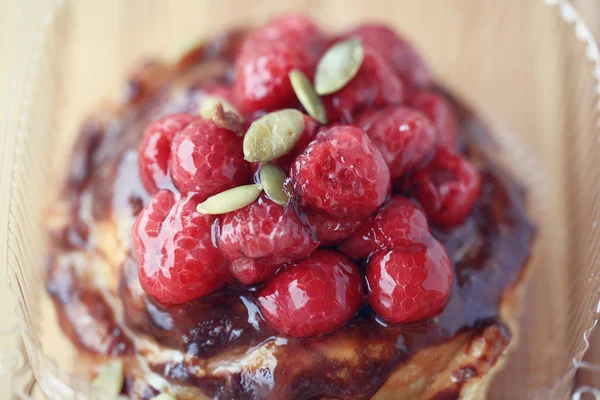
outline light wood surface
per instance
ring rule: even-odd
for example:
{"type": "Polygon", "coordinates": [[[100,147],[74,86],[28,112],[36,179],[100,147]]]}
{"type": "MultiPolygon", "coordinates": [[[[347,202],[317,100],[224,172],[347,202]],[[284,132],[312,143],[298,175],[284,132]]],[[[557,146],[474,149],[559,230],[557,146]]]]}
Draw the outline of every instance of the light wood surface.
{"type": "MultiPolygon", "coordinates": [[[[6,207],[9,195],[7,187],[11,173],[12,158],[14,154],[6,154],[5,149],[12,147],[7,144],[15,139],[11,136],[5,136],[5,132],[13,132],[17,122],[16,119],[8,119],[8,111],[14,106],[11,102],[15,95],[14,90],[24,78],[25,71],[24,66],[15,64],[12,57],[21,47],[20,43],[26,43],[33,40],[27,21],[20,18],[20,4],[18,0],[5,0],[0,3],[0,227],[6,226],[8,215],[6,207]]],[[[583,12],[588,22],[598,35],[600,31],[600,0],[585,0],[574,2],[583,12]]],[[[0,292],[0,329],[14,325],[15,321],[12,302],[12,295],[3,288],[0,292]]],[[[600,372],[590,372],[582,371],[577,378],[578,383],[594,386],[600,386],[600,372]]],[[[600,331],[592,337],[592,346],[586,359],[593,363],[600,363],[600,331]]],[[[0,350],[6,348],[19,348],[19,343],[12,337],[0,334],[0,350]]],[[[7,398],[10,385],[0,373],[0,398],[7,398]]],[[[4,230],[0,228],[0,242],[3,248],[0,248],[1,265],[6,258],[3,247],[7,239],[4,235],[4,230]]],[[[0,288],[3,284],[4,274],[0,272],[0,288]]],[[[547,147],[558,146],[561,144],[544,143],[547,147]]],[[[534,17],[531,23],[535,23],[534,17]]]]}

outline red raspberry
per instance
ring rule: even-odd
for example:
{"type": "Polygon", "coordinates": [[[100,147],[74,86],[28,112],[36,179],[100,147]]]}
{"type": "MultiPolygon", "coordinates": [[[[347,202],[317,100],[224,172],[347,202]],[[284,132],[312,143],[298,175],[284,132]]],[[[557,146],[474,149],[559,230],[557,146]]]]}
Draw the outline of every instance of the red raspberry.
{"type": "Polygon", "coordinates": [[[395,69],[406,85],[415,87],[422,87],[431,85],[431,75],[429,69],[413,46],[407,41],[388,28],[380,25],[366,24],[358,27],[347,33],[344,37],[357,37],[361,39],[364,46],[374,50],[384,57],[389,64],[395,69]]]}
{"type": "Polygon", "coordinates": [[[300,260],[309,256],[312,251],[317,247],[318,243],[313,237],[312,227],[300,219],[293,209],[281,207],[263,195],[255,202],[243,208],[227,214],[222,219],[219,244],[219,248],[223,254],[232,264],[231,272],[245,284],[255,283],[273,274],[276,270],[275,266],[280,266],[285,263],[300,260]],[[270,271],[263,271],[266,267],[270,271]]]}
{"type": "Polygon", "coordinates": [[[302,202],[306,203],[318,211],[340,218],[352,215],[357,217],[370,215],[386,200],[390,187],[390,177],[389,170],[380,152],[360,128],[349,126],[334,126],[318,134],[316,139],[297,158],[292,168],[291,176],[294,187],[302,202]]]}
{"type": "Polygon", "coordinates": [[[420,201],[431,221],[443,227],[449,228],[461,224],[467,217],[480,194],[481,182],[479,171],[467,160],[445,148],[441,148],[427,166],[415,172],[411,180],[411,187],[413,195],[420,201]]]}
{"type": "Polygon", "coordinates": [[[271,279],[259,293],[258,302],[264,317],[274,328],[292,337],[309,337],[329,332],[341,327],[354,317],[362,305],[363,291],[363,279],[359,269],[351,260],[334,251],[317,250],[307,259],[294,266],[289,266],[271,279]]]}
{"type": "Polygon", "coordinates": [[[158,302],[167,305],[181,304],[213,292],[225,283],[228,277],[226,262],[216,247],[212,235],[216,218],[196,212],[196,207],[199,201],[197,197],[189,197],[176,201],[175,195],[171,192],[163,190],[156,193],[139,215],[133,227],[133,238],[140,282],[143,289],[158,302]]]}
{"type": "Polygon", "coordinates": [[[383,111],[367,110],[358,117],[356,124],[364,129],[370,138],[378,147],[389,167],[392,179],[399,178],[408,171],[422,164],[433,150],[436,135],[435,129],[428,119],[421,113],[404,107],[387,108],[383,111]]]}
{"type": "Polygon", "coordinates": [[[398,248],[378,253],[370,260],[367,267],[366,274],[369,290],[369,303],[374,311],[387,321],[394,323],[408,323],[422,321],[437,316],[445,305],[449,296],[453,280],[451,262],[443,245],[432,237],[428,244],[408,249],[398,248]]]}
{"type": "Polygon", "coordinates": [[[159,189],[164,189],[171,186],[171,181],[169,175],[169,161],[171,149],[171,143],[174,136],[183,129],[195,118],[190,115],[186,114],[175,114],[166,116],[151,124],[146,130],[139,146],[139,171],[142,182],[148,193],[152,194],[156,193],[159,189]]]}
{"type": "Polygon", "coordinates": [[[323,97],[323,101],[330,121],[340,120],[352,123],[354,113],[362,107],[382,107],[391,105],[402,104],[404,95],[402,83],[391,68],[379,54],[367,48],[365,52],[363,62],[356,76],[344,87],[337,92],[323,97]]]}
{"type": "Polygon", "coordinates": [[[437,142],[442,146],[454,149],[457,145],[458,137],[458,121],[452,106],[446,99],[432,91],[423,91],[417,93],[409,98],[409,105],[420,111],[432,122],[436,129],[437,135],[437,142]]]}
{"type": "Polygon", "coordinates": [[[235,62],[235,71],[236,77],[234,88],[237,100],[244,113],[249,114],[262,110],[269,111],[279,108],[295,105],[297,100],[287,74],[293,69],[300,69],[311,78],[325,44],[324,40],[317,27],[305,17],[289,16],[273,20],[265,26],[249,34],[242,45],[238,56],[235,62]]]}
{"type": "Polygon", "coordinates": [[[429,228],[426,217],[422,209],[409,199],[395,195],[391,201],[380,210],[371,222],[358,229],[339,246],[339,250],[345,254],[355,259],[365,259],[378,250],[388,250],[398,246],[410,246],[414,244],[424,243],[430,236],[429,228]]]}
{"type": "Polygon", "coordinates": [[[243,158],[242,138],[230,131],[219,127],[211,121],[196,119],[174,138],[171,149],[171,173],[174,184],[183,193],[196,192],[202,200],[229,188],[246,183],[249,177],[249,165],[243,158]]]}
{"type": "Polygon", "coordinates": [[[309,209],[305,213],[308,219],[309,223],[315,227],[316,236],[319,241],[321,246],[333,246],[338,244],[349,236],[365,223],[365,218],[363,217],[348,216],[343,218],[336,218],[324,215],[309,209]]]}

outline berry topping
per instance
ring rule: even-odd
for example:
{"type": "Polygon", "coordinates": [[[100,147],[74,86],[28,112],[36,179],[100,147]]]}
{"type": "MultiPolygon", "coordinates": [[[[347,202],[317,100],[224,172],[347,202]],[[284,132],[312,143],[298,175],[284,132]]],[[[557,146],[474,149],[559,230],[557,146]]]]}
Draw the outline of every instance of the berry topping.
{"type": "Polygon", "coordinates": [[[337,252],[317,250],[309,258],[293,266],[289,266],[280,272],[265,285],[258,295],[258,303],[265,318],[274,328],[290,336],[297,337],[309,337],[332,331],[342,326],[355,316],[362,304],[363,292],[363,279],[357,266],[350,260],[337,252]]]}
{"type": "Polygon", "coordinates": [[[235,63],[235,71],[236,77],[234,87],[236,98],[243,112],[249,114],[259,111],[268,111],[293,105],[297,102],[288,74],[295,69],[300,70],[311,79],[320,54],[323,50],[325,42],[316,26],[309,20],[303,17],[295,16],[288,16],[275,19],[265,26],[251,33],[242,45],[235,63]]]}
{"type": "MultiPolygon", "coordinates": [[[[219,248],[225,257],[231,262],[234,269],[249,268],[263,269],[263,267],[278,266],[288,262],[297,261],[307,257],[319,244],[314,238],[312,227],[301,220],[292,208],[284,208],[262,195],[257,201],[241,209],[227,214],[222,217],[220,233],[219,248]],[[249,262],[255,260],[261,263],[249,267],[249,262]]],[[[262,277],[266,274],[257,271],[256,276],[262,277]]],[[[245,283],[256,283],[246,281],[245,283]]]]}
{"type": "Polygon", "coordinates": [[[216,247],[212,235],[216,221],[214,217],[196,213],[197,197],[188,197],[177,201],[174,194],[165,190],[157,192],[139,215],[133,229],[133,237],[139,277],[142,288],[158,302],[167,305],[181,304],[213,292],[225,283],[228,277],[225,260],[216,247]]]}
{"type": "Polygon", "coordinates": [[[398,248],[378,253],[370,259],[367,267],[366,274],[369,290],[369,303],[374,311],[387,321],[394,323],[406,323],[422,321],[433,317],[439,314],[447,302],[452,284],[452,265],[443,245],[431,237],[430,241],[425,245],[412,246],[406,249],[398,248]]]}
{"type": "Polygon", "coordinates": [[[436,129],[436,135],[438,144],[452,149],[456,148],[458,139],[458,121],[453,108],[447,100],[434,92],[430,91],[423,91],[415,94],[409,98],[409,104],[413,107],[422,112],[432,123],[436,129]]]}
{"type": "Polygon", "coordinates": [[[339,246],[339,250],[345,254],[355,259],[365,259],[376,251],[392,249],[396,246],[409,246],[423,243],[429,239],[430,235],[429,228],[425,214],[413,201],[403,197],[396,196],[375,215],[372,221],[361,227],[349,237],[339,246]]]}
{"type": "Polygon", "coordinates": [[[429,120],[421,113],[405,107],[387,108],[382,111],[366,110],[357,119],[356,124],[364,129],[372,141],[376,144],[389,167],[392,179],[399,178],[406,172],[422,164],[433,150],[436,134],[435,129],[429,120]]]}
{"type": "Polygon", "coordinates": [[[382,25],[365,24],[354,29],[346,34],[345,37],[355,37],[360,38],[364,46],[373,50],[385,58],[389,65],[393,67],[406,85],[415,87],[420,87],[429,86],[431,82],[431,76],[428,68],[414,47],[407,41],[400,37],[390,29],[382,25]]]}
{"type": "Polygon", "coordinates": [[[361,129],[350,126],[335,126],[320,133],[315,140],[297,158],[293,166],[291,175],[294,187],[302,202],[328,215],[341,218],[351,215],[358,217],[371,215],[385,200],[390,189],[390,177],[389,170],[380,152],[361,129]]]}
{"type": "Polygon", "coordinates": [[[187,114],[175,114],[164,117],[153,123],[147,128],[141,141],[139,148],[139,169],[142,182],[148,193],[152,194],[156,193],[159,189],[165,189],[171,187],[171,181],[169,175],[169,161],[171,150],[171,143],[174,136],[188,125],[194,117],[187,114]]]}
{"type": "Polygon", "coordinates": [[[340,243],[358,229],[365,221],[365,217],[359,217],[349,216],[342,218],[337,218],[321,214],[310,209],[306,211],[306,215],[310,224],[315,227],[316,236],[319,241],[321,246],[333,246],[340,243]]]}
{"type": "Polygon", "coordinates": [[[341,120],[347,122],[352,122],[354,113],[364,107],[383,107],[402,103],[404,96],[402,83],[393,70],[379,54],[369,49],[365,49],[363,62],[356,76],[340,90],[335,93],[322,97],[330,121],[341,120]]]}
{"type": "Polygon", "coordinates": [[[477,169],[467,160],[445,148],[441,148],[427,166],[417,171],[413,176],[411,182],[412,193],[420,202],[432,222],[443,227],[448,228],[461,224],[469,214],[475,202],[480,195],[481,185],[480,175],[477,169]]]}
{"type": "Polygon", "coordinates": [[[235,186],[246,183],[249,177],[249,165],[243,160],[242,139],[233,132],[219,127],[211,121],[200,119],[196,119],[177,135],[173,140],[171,150],[171,176],[176,187],[183,193],[196,192],[202,200],[210,196],[235,186]]]}

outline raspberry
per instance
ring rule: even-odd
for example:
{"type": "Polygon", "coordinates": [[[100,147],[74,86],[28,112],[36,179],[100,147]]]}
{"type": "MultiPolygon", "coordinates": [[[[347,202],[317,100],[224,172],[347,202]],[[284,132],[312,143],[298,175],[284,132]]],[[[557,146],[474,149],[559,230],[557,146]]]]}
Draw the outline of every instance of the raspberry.
{"type": "Polygon", "coordinates": [[[379,151],[370,141],[366,134],[360,128],[349,126],[334,126],[318,134],[316,139],[297,157],[292,168],[291,175],[294,188],[301,201],[319,211],[334,217],[341,218],[352,214],[357,217],[371,215],[385,200],[390,188],[390,178],[389,169],[379,151]]]}
{"type": "Polygon", "coordinates": [[[422,321],[434,317],[439,314],[445,305],[449,296],[452,284],[452,267],[451,262],[443,245],[432,237],[427,245],[414,246],[409,249],[396,248],[391,250],[378,253],[369,261],[366,272],[366,276],[370,293],[368,299],[373,310],[387,321],[394,323],[406,323],[422,321]]]}
{"type": "Polygon", "coordinates": [[[258,303],[264,317],[274,328],[292,337],[309,337],[332,331],[342,326],[355,316],[362,304],[363,290],[363,280],[359,269],[351,260],[334,251],[317,250],[307,259],[294,266],[289,266],[270,280],[258,294],[258,303]]]}
{"type": "Polygon", "coordinates": [[[171,149],[171,174],[175,186],[184,193],[195,192],[203,200],[210,196],[232,187],[246,183],[249,177],[249,167],[247,162],[243,159],[242,138],[237,137],[235,133],[217,126],[211,121],[196,119],[174,138],[171,149]]]}
{"type": "Polygon", "coordinates": [[[431,85],[431,75],[429,69],[413,46],[407,41],[400,37],[394,32],[388,28],[380,25],[366,24],[358,27],[347,33],[344,37],[356,37],[360,38],[364,46],[378,52],[395,70],[407,86],[418,87],[423,87],[431,85]]]}
{"type": "Polygon", "coordinates": [[[295,16],[286,16],[274,20],[263,27],[249,34],[242,45],[235,63],[235,71],[236,77],[234,89],[237,100],[244,113],[251,114],[262,110],[269,111],[279,108],[295,105],[297,101],[287,74],[293,69],[301,70],[312,79],[316,65],[325,46],[325,42],[317,27],[309,20],[303,17],[295,16]]]}
{"type": "Polygon", "coordinates": [[[456,148],[458,139],[458,121],[453,108],[447,100],[434,92],[430,91],[422,91],[415,94],[409,98],[409,105],[422,112],[433,124],[436,129],[437,135],[437,141],[439,145],[451,148],[456,148]]]}
{"type": "Polygon", "coordinates": [[[352,123],[353,114],[362,107],[382,107],[390,105],[402,104],[404,95],[402,83],[391,68],[380,55],[369,49],[365,49],[363,62],[356,76],[344,87],[336,93],[322,97],[330,121],[341,120],[352,123]]]}
{"type": "Polygon", "coordinates": [[[467,160],[445,148],[441,148],[427,166],[415,172],[411,180],[411,189],[413,194],[421,203],[431,221],[443,227],[449,228],[461,224],[467,217],[480,194],[481,182],[479,171],[467,160]]]}
{"type": "Polygon", "coordinates": [[[263,195],[255,202],[243,208],[227,214],[222,219],[220,233],[219,248],[225,257],[231,262],[233,274],[240,279],[241,283],[250,284],[268,277],[276,271],[275,266],[280,266],[285,263],[300,260],[309,256],[312,251],[318,246],[318,242],[314,239],[311,226],[306,223],[302,222],[294,210],[281,207],[263,195]]]}
{"type": "Polygon", "coordinates": [[[315,227],[316,236],[319,241],[321,246],[333,246],[340,243],[358,229],[365,221],[365,217],[360,217],[350,216],[342,218],[336,218],[324,215],[323,215],[310,209],[305,212],[308,219],[309,223],[315,227]]]}
{"type": "Polygon", "coordinates": [[[226,262],[214,244],[212,236],[213,226],[216,222],[215,217],[196,213],[196,206],[199,201],[197,196],[184,198],[178,201],[172,192],[163,190],[156,193],[139,215],[133,227],[133,236],[140,283],[143,289],[158,302],[167,305],[181,304],[213,292],[225,283],[228,277],[226,262]]]}
{"type": "Polygon", "coordinates": [[[358,117],[356,124],[366,131],[372,142],[376,144],[389,167],[392,179],[399,178],[408,171],[422,164],[433,150],[435,139],[435,129],[428,119],[419,112],[403,107],[387,108],[382,111],[367,110],[358,117]]]}
{"type": "Polygon", "coordinates": [[[410,246],[414,244],[424,243],[430,236],[429,228],[425,214],[413,201],[403,197],[395,196],[377,214],[370,223],[364,225],[356,231],[339,246],[339,250],[345,254],[355,259],[365,259],[378,250],[388,250],[398,246],[410,246]]]}
{"type": "Polygon", "coordinates": [[[166,116],[151,124],[146,130],[141,141],[139,148],[139,171],[142,182],[148,193],[152,194],[156,193],[159,189],[169,188],[171,183],[169,175],[169,161],[171,149],[171,143],[174,136],[183,129],[195,118],[190,115],[186,114],[175,114],[166,116]]]}

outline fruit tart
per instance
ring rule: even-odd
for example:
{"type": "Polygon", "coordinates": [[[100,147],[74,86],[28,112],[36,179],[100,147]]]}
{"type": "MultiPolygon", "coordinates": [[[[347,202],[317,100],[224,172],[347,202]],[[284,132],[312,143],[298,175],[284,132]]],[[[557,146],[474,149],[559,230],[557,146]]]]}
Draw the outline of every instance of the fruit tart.
{"type": "Polygon", "coordinates": [[[137,399],[450,399],[483,397],[491,376],[500,368],[517,334],[508,300],[519,284],[532,249],[535,229],[525,212],[526,190],[498,166],[490,154],[487,128],[474,112],[435,82],[425,61],[408,41],[384,25],[366,24],[331,35],[302,15],[283,15],[253,30],[233,30],[186,52],[173,63],[158,59],[141,60],[129,74],[122,100],[91,115],[81,127],[65,186],[49,227],[53,247],[47,270],[47,289],[56,307],[59,323],[83,357],[92,361],[93,386],[100,395],[137,399]]]}

